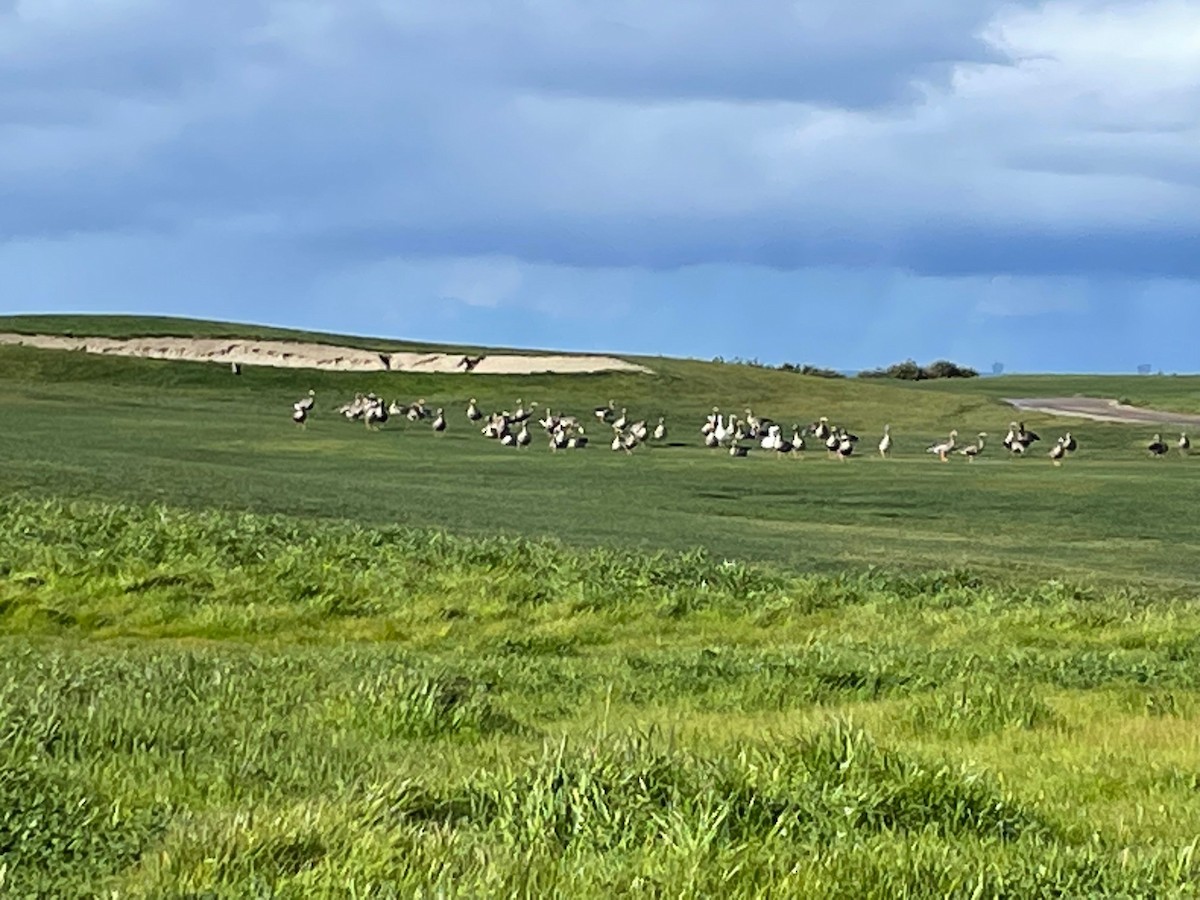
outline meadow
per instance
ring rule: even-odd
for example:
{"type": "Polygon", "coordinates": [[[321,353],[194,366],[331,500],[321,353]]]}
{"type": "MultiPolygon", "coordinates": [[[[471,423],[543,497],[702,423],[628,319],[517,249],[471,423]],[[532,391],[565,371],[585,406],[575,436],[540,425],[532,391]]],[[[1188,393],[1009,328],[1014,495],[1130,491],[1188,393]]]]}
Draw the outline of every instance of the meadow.
{"type": "MultiPolygon", "coordinates": [[[[1195,460],[1146,458],[1144,428],[1027,418],[1044,437],[1072,427],[1082,449],[1059,470],[1039,457],[938,464],[922,448],[951,427],[1000,437],[1011,416],[1002,379],[908,385],[819,379],[752,367],[651,359],[656,374],[505,378],[372,376],[248,369],[237,379],[221,368],[0,347],[0,861],[0,894],[17,897],[434,897],[530,896],[931,897],[1196,896],[1200,823],[1200,613],[1196,606],[1195,460]],[[502,449],[467,427],[461,408],[472,394],[488,409],[522,398],[580,412],[612,398],[645,416],[668,416],[669,443],[626,457],[598,446],[576,455],[502,449]],[[804,423],[825,414],[859,432],[868,449],[885,421],[897,435],[897,459],[732,459],[699,446],[697,427],[713,403],[804,423]],[[328,409],[360,389],[445,405],[452,424],[446,435],[398,422],[373,435],[328,409]],[[318,410],[304,432],[287,420],[291,402],[312,386],[318,410]]],[[[1165,408],[1188,409],[1200,379],[1131,379],[1165,408]]],[[[1121,378],[1061,384],[1040,392],[1132,396],[1121,378]]]]}

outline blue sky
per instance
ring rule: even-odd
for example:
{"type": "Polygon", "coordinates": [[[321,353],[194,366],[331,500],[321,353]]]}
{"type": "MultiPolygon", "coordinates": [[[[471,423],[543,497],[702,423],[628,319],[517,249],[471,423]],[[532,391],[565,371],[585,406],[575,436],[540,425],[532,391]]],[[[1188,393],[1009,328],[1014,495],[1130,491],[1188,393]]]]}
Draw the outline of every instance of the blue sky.
{"type": "Polygon", "coordinates": [[[1020,371],[1131,371],[1143,361],[1168,371],[1200,370],[1200,2],[1196,0],[789,0],[213,0],[207,4],[149,0],[0,0],[0,312],[87,311],[181,314],[429,340],[800,362],[846,368],[947,357],[988,370],[995,360],[1020,371]]]}

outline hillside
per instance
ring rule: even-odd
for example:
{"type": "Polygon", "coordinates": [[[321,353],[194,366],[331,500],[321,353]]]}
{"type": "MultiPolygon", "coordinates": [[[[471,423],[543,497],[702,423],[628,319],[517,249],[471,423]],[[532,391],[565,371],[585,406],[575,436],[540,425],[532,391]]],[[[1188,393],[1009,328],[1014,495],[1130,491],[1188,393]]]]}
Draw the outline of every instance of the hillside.
{"type": "MultiPolygon", "coordinates": [[[[1009,458],[997,445],[1013,414],[1004,396],[1105,391],[1124,382],[1044,376],[918,384],[817,378],[747,366],[655,358],[648,373],[507,375],[323,371],[130,358],[0,345],[0,886],[3,896],[116,897],[730,897],[1194,897],[1200,817],[1200,665],[1194,457],[1148,458],[1147,427],[1025,417],[1043,438],[1027,458],[1009,458]],[[807,424],[821,415],[861,433],[860,452],[841,462],[814,447],[797,460],[755,450],[743,460],[703,447],[698,428],[714,405],[807,424]],[[464,411],[473,396],[486,411],[534,403],[592,421],[592,448],[551,454],[540,431],[526,450],[485,439],[464,411]],[[446,432],[395,415],[376,432],[335,412],[358,391],[446,409],[446,432]],[[611,400],[635,417],[667,418],[667,439],[615,454],[591,410],[611,400]],[[952,429],[992,436],[979,460],[939,463],[925,448],[952,429]],[[1060,469],[1050,465],[1045,446],[1069,427],[1081,445],[1060,469]],[[291,422],[292,404],[313,389],[316,402],[303,429],[291,422]],[[897,441],[890,460],[872,452],[884,423],[897,441]]],[[[41,318],[36,330],[235,332],[224,324],[41,318]]],[[[1145,382],[1169,402],[1186,403],[1194,380],[1145,382]]],[[[344,340],[275,330],[270,338],[344,340]]]]}
{"type": "MultiPolygon", "coordinates": [[[[1012,376],[947,383],[814,378],[771,369],[673,359],[647,359],[655,374],[495,376],[301,371],[247,367],[240,377],[211,364],[115,358],[0,346],[2,489],[13,493],[144,501],[428,526],[475,534],[505,533],[558,537],[572,543],[680,550],[703,544],[714,553],[824,571],[865,564],[922,568],[950,564],[1045,575],[1059,573],[1180,583],[1195,577],[1184,551],[1200,548],[1200,533],[1185,496],[1194,474],[1190,459],[1147,460],[1148,428],[1027,416],[1029,426],[1045,435],[1036,458],[1009,461],[997,446],[1014,412],[1002,401],[1008,393],[1105,391],[1128,380],[1012,376]],[[518,400],[585,417],[611,399],[635,418],[665,416],[671,433],[665,446],[647,446],[631,457],[610,453],[602,428],[585,455],[550,455],[541,436],[528,451],[510,452],[481,437],[461,412],[472,395],[484,409],[514,408],[518,400]],[[858,457],[845,466],[827,461],[823,449],[810,449],[804,460],[773,460],[760,452],[738,462],[702,447],[698,428],[714,405],[738,413],[748,407],[791,426],[825,415],[863,436],[858,457]],[[444,436],[399,419],[374,435],[338,416],[332,408],[366,391],[446,409],[450,427],[444,436]],[[955,427],[965,441],[985,430],[992,446],[977,463],[940,466],[924,449],[955,427]],[[1044,456],[1055,435],[1072,428],[1082,448],[1060,472],[1044,456]],[[305,432],[290,423],[289,406],[311,387],[318,404],[305,432]],[[885,422],[896,437],[895,459],[879,461],[872,449],[885,422]]],[[[41,317],[19,321],[40,331],[239,333],[235,325],[154,320],[41,317]]],[[[1163,399],[1186,403],[1196,379],[1150,379],[1163,399]]],[[[273,337],[343,340],[340,336],[248,330],[273,337]]],[[[396,345],[360,339],[363,346],[396,345]]]]}

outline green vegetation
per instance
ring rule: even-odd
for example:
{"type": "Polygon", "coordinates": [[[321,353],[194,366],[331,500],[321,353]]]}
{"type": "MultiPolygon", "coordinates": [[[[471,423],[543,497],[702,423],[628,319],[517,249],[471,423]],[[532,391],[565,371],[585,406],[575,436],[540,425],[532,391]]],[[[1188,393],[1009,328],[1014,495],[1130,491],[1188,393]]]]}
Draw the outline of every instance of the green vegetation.
{"type": "MultiPolygon", "coordinates": [[[[1200,653],[1194,459],[1147,460],[1143,428],[1025,418],[1045,438],[1071,426],[1082,448],[1061,470],[1039,457],[941,465],[922,451],[951,427],[1001,436],[1012,414],[1003,396],[1140,393],[1165,407],[1187,408],[1200,379],[1011,377],[908,382],[826,379],[758,367],[647,359],[656,374],[505,378],[318,373],[122,359],[0,347],[0,895],[18,897],[660,897],[1195,897],[1200,879],[1200,653]],[[638,416],[668,416],[669,442],[626,457],[599,446],[583,453],[518,452],[483,440],[461,414],[470,394],[486,409],[525,399],[580,414],[612,398],[638,416]],[[805,423],[825,414],[862,434],[864,457],[842,465],[811,451],[803,461],[710,454],[699,446],[697,427],[714,403],[805,423]],[[363,390],[447,407],[449,433],[393,421],[378,435],[335,417],[330,407],[363,390]],[[306,432],[288,422],[289,404],[313,386],[318,406],[306,432]],[[868,458],[884,421],[896,434],[897,459],[868,458]]],[[[180,330],[174,323],[119,322],[117,328],[180,330]]]]}
{"type": "Polygon", "coordinates": [[[701,552],[651,555],[508,538],[460,539],[438,532],[138,506],[20,501],[0,512],[0,670],[0,834],[5,890],[14,896],[333,896],[352,888],[359,896],[616,895],[974,896],[1188,895],[1200,869],[1192,854],[1200,823],[1200,749],[1193,720],[1200,705],[1200,613],[1193,602],[1136,590],[993,581],[969,572],[816,576],[719,561],[701,552]]]}
{"type": "Polygon", "coordinates": [[[904,362],[873,370],[864,370],[857,373],[858,378],[888,378],[901,380],[914,381],[948,378],[974,378],[979,375],[976,370],[956,364],[947,360],[939,360],[927,366],[921,366],[911,359],[904,362]]]}

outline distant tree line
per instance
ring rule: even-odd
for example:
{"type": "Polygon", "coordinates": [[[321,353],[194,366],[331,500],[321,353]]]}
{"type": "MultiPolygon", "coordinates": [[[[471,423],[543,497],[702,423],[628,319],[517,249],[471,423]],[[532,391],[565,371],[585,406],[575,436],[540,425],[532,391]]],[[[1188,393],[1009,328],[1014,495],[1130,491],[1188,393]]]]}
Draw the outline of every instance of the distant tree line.
{"type": "Polygon", "coordinates": [[[946,378],[969,378],[978,376],[978,372],[971,368],[959,365],[947,360],[938,360],[926,366],[919,365],[912,358],[887,367],[857,372],[856,378],[884,378],[913,381],[946,378]]]}
{"type": "MultiPolygon", "coordinates": [[[[856,372],[858,378],[886,378],[904,380],[924,380],[944,378],[966,378],[979,376],[976,370],[945,360],[938,360],[924,367],[909,359],[887,367],[856,372]]],[[[728,359],[718,356],[713,358],[713,363],[744,365],[759,368],[775,368],[779,370],[809,376],[827,378],[846,378],[845,374],[840,371],[804,363],[798,364],[786,362],[774,367],[762,362],[756,358],[746,359],[735,357],[728,359]]]]}
{"type": "Polygon", "coordinates": [[[777,366],[772,366],[762,362],[756,358],[746,359],[735,357],[728,359],[721,356],[717,356],[712,359],[714,363],[750,366],[756,368],[773,369],[817,377],[834,378],[845,378],[844,374],[838,371],[806,364],[783,363],[777,366]]]}

